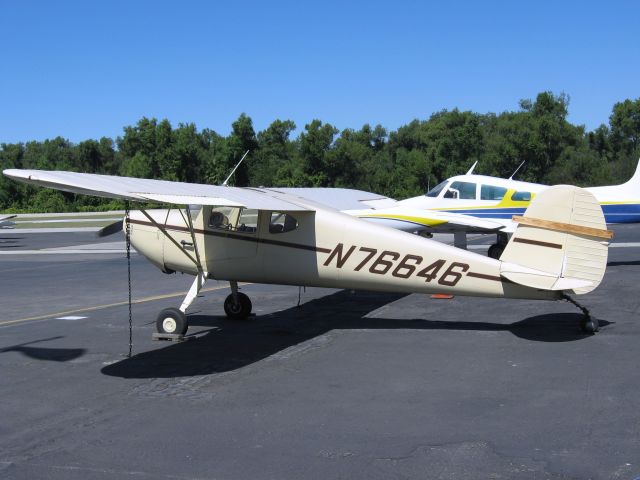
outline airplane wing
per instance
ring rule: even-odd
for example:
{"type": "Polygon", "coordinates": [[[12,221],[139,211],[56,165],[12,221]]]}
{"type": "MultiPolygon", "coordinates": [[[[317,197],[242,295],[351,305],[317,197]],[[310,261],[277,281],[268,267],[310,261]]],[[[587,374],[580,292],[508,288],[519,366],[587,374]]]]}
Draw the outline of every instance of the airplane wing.
{"type": "Polygon", "coordinates": [[[329,188],[316,187],[312,188],[267,188],[271,191],[295,196],[326,207],[342,211],[347,210],[370,208],[376,209],[381,208],[387,208],[395,206],[398,202],[391,198],[378,194],[361,190],[341,188],[329,188]]]}
{"type": "Polygon", "coordinates": [[[313,211],[314,209],[303,202],[297,202],[295,196],[266,189],[244,188],[189,183],[115,176],[59,171],[8,169],[3,171],[4,175],[18,181],[73,193],[142,202],[150,201],[182,205],[189,204],[244,207],[251,209],[261,209],[281,211],[313,211]]]}
{"type": "Polygon", "coordinates": [[[3,171],[4,175],[18,181],[73,193],[143,202],[149,201],[181,205],[189,204],[227,206],[288,211],[313,211],[315,207],[336,209],[357,217],[405,231],[426,231],[444,233],[453,233],[461,231],[469,233],[494,233],[498,231],[509,231],[514,224],[510,220],[498,219],[485,219],[462,214],[397,206],[397,202],[390,198],[374,193],[351,189],[329,188],[243,188],[105,175],[58,171],[8,169],[3,171]]]}
{"type": "Polygon", "coordinates": [[[326,207],[336,209],[353,216],[397,229],[410,232],[423,231],[434,233],[494,233],[501,231],[506,233],[514,231],[517,224],[510,219],[482,218],[470,215],[418,208],[402,207],[400,202],[385,196],[370,192],[359,190],[339,188],[269,188],[268,190],[295,196],[326,207]]]}
{"type": "Polygon", "coordinates": [[[510,219],[486,219],[463,214],[459,214],[426,209],[412,208],[398,206],[385,209],[351,210],[344,212],[353,216],[397,229],[410,232],[451,233],[461,232],[470,233],[495,233],[499,231],[509,232],[513,230],[516,224],[510,219]]]}
{"type": "Polygon", "coordinates": [[[14,218],[18,215],[12,214],[14,215],[0,215],[0,222],[8,220],[12,218],[14,218]]]}

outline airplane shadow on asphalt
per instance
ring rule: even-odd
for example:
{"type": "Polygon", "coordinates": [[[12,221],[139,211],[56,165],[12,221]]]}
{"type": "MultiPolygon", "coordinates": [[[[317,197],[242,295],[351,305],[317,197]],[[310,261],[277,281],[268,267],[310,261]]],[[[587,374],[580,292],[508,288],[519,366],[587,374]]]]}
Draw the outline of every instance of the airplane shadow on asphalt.
{"type": "Polygon", "coordinates": [[[13,352],[18,352],[28,357],[36,360],[40,360],[61,362],[65,362],[73,360],[83,355],[86,351],[85,349],[77,348],[62,348],[40,347],[27,346],[33,344],[64,338],[61,336],[57,336],[24,343],[2,348],[0,348],[0,353],[13,352]]]}
{"type": "MultiPolygon", "coordinates": [[[[242,321],[232,321],[218,316],[189,315],[190,325],[209,326],[210,330],[196,333],[193,339],[138,354],[132,357],[104,367],[101,371],[106,375],[127,378],[166,378],[212,374],[236,370],[282,352],[288,348],[316,338],[332,330],[347,329],[385,329],[488,331],[505,331],[524,339],[545,342],[566,342],[589,338],[577,328],[582,315],[578,313],[566,313],[537,315],[511,324],[484,322],[415,319],[403,320],[365,316],[371,312],[407,295],[366,292],[352,292],[344,290],[328,296],[310,301],[300,306],[242,321]]],[[[610,324],[600,319],[601,327],[610,324]]]]}
{"type": "Polygon", "coordinates": [[[607,263],[607,267],[622,266],[636,266],[640,265],[640,261],[634,260],[632,261],[611,261],[607,263]]]}

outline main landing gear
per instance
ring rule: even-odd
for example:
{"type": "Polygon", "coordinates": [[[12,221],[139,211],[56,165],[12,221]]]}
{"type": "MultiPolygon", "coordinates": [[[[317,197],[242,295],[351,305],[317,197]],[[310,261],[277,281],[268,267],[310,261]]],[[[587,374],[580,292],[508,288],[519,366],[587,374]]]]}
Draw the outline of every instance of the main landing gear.
{"type": "Polygon", "coordinates": [[[488,251],[488,255],[490,258],[499,259],[501,256],[507,244],[509,239],[507,234],[502,232],[497,232],[497,239],[496,243],[491,245],[488,251]]]}
{"type": "Polygon", "coordinates": [[[234,297],[233,293],[226,298],[224,304],[224,309],[228,318],[233,319],[246,319],[250,315],[252,308],[252,304],[249,298],[246,294],[238,292],[234,297]]]}
{"type": "MultiPolygon", "coordinates": [[[[209,276],[201,260],[189,205],[187,207],[184,219],[191,237],[191,243],[183,239],[180,243],[174,238],[144,210],[140,210],[156,228],[187,257],[193,262],[198,272],[194,281],[179,308],[168,308],[161,311],[158,316],[156,322],[157,333],[153,337],[157,339],[172,340],[182,340],[188,328],[188,321],[185,313],[187,309],[195,299],[205,284],[209,276]]],[[[238,285],[237,281],[230,281],[231,293],[225,300],[224,309],[229,319],[245,319],[251,314],[252,305],[248,296],[238,291],[238,285]]]]}
{"type": "MultiPolygon", "coordinates": [[[[159,334],[165,336],[174,336],[179,337],[184,336],[188,328],[188,321],[185,312],[196,297],[206,281],[206,274],[200,274],[196,278],[193,284],[180,308],[168,308],[161,311],[158,316],[156,322],[156,329],[159,334]]],[[[224,309],[228,318],[235,320],[246,319],[251,314],[252,308],[252,303],[247,295],[238,291],[238,283],[232,280],[230,284],[232,292],[225,300],[224,305],[224,309]]]]}

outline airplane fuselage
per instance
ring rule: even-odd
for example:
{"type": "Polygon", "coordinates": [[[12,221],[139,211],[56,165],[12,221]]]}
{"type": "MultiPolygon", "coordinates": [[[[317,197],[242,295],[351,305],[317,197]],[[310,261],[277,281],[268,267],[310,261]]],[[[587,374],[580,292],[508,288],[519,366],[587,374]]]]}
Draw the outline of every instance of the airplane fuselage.
{"type": "MultiPolygon", "coordinates": [[[[546,299],[558,299],[557,292],[544,292],[511,283],[501,278],[499,261],[403,232],[360,221],[342,213],[329,211],[303,212],[257,212],[250,226],[232,222],[216,226],[210,221],[216,210],[205,206],[194,216],[193,225],[198,255],[209,277],[222,280],[397,292],[434,293],[450,293],[464,295],[546,299]],[[272,221],[276,215],[288,215],[296,227],[284,232],[274,228],[272,221]]],[[[140,212],[131,212],[131,238],[133,246],[162,270],[198,274],[197,266],[185,253],[196,254],[184,211],[153,210],[148,213],[172,236],[173,242],[140,212]]]]}

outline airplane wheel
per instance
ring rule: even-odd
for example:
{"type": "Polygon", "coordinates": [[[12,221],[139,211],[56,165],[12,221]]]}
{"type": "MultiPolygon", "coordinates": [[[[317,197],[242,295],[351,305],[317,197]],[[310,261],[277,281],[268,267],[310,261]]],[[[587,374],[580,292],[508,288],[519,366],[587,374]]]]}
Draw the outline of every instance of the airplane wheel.
{"type": "Polygon", "coordinates": [[[504,250],[503,246],[499,244],[492,244],[489,249],[488,252],[488,256],[497,260],[499,259],[502,254],[504,250]]]}
{"type": "Polygon", "coordinates": [[[594,334],[598,332],[599,330],[599,323],[597,319],[589,317],[581,322],[581,327],[584,332],[590,334],[594,334]]]}
{"type": "Polygon", "coordinates": [[[245,293],[237,292],[237,302],[234,301],[233,293],[231,294],[225,299],[224,308],[227,317],[231,319],[244,319],[248,317],[252,309],[252,304],[248,296],[245,293]]]}
{"type": "Polygon", "coordinates": [[[158,316],[156,322],[156,326],[158,333],[167,334],[173,334],[184,335],[188,328],[188,324],[185,313],[176,308],[168,308],[161,311],[158,316]]]}

